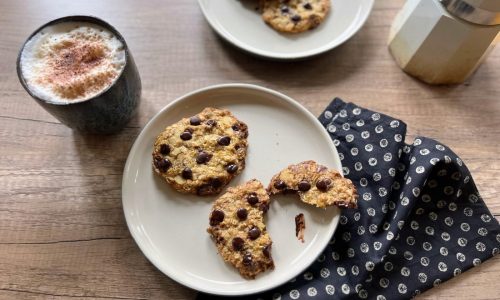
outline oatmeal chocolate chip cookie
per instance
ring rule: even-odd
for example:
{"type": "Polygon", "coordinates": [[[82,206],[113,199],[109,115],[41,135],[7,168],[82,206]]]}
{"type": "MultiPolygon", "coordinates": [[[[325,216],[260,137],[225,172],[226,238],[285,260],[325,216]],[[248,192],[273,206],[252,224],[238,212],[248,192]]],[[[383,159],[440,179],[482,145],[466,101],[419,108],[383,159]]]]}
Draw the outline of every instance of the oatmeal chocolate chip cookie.
{"type": "Polygon", "coordinates": [[[326,17],[330,9],[330,0],[260,0],[260,5],[262,12],[262,17],[265,22],[278,31],[290,33],[297,33],[306,31],[317,27],[326,17]]]}
{"type": "Polygon", "coordinates": [[[269,196],[261,183],[257,180],[253,179],[239,186],[228,188],[227,192],[215,201],[209,217],[209,227],[207,231],[212,237],[216,244],[219,253],[225,261],[233,265],[240,273],[244,278],[253,279],[259,274],[269,269],[274,269],[274,264],[271,254],[271,249],[272,241],[266,230],[264,222],[264,215],[269,208],[269,196]]]}
{"type": "Polygon", "coordinates": [[[268,190],[271,195],[280,193],[295,192],[299,194],[301,200],[306,203],[314,205],[321,208],[332,205],[336,205],[345,208],[357,208],[357,191],[351,180],[342,177],[341,174],[324,166],[320,165],[313,161],[305,161],[291,166],[289,166],[273,177],[269,185],[268,190]]]}
{"type": "Polygon", "coordinates": [[[180,192],[202,195],[211,195],[219,193],[226,184],[244,169],[247,146],[248,129],[246,124],[238,120],[227,110],[212,108],[205,108],[202,112],[189,118],[185,118],[167,127],[156,139],[153,150],[153,170],[175,189],[180,192]]]}

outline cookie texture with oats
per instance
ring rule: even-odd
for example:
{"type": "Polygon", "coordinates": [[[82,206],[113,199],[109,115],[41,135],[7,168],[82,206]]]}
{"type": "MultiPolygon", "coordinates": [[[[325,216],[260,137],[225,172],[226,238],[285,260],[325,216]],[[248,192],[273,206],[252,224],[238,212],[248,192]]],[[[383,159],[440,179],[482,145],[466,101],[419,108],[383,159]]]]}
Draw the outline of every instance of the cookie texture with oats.
{"type": "Polygon", "coordinates": [[[230,188],[214,202],[209,218],[209,226],[207,231],[211,236],[216,244],[217,249],[224,261],[234,266],[245,279],[253,279],[259,274],[275,268],[271,253],[272,241],[267,231],[264,221],[264,216],[269,208],[269,195],[259,180],[253,179],[239,186],[230,188]]]}
{"type": "Polygon", "coordinates": [[[330,10],[330,0],[260,0],[260,5],[263,20],[277,31],[288,33],[298,33],[313,29],[320,25],[324,20],[330,10]]]}
{"type": "Polygon", "coordinates": [[[356,208],[358,195],[356,189],[351,180],[345,178],[338,172],[316,163],[315,161],[310,160],[294,164],[289,166],[274,176],[268,187],[270,195],[289,192],[298,194],[303,202],[322,208],[333,205],[343,208],[356,208]]]}
{"type": "Polygon", "coordinates": [[[158,136],[155,141],[152,154],[153,158],[152,163],[154,172],[162,178],[176,190],[180,192],[201,195],[213,195],[218,193],[236,176],[241,173],[245,166],[245,159],[248,145],[247,141],[248,133],[247,125],[240,121],[227,110],[208,107],[196,115],[181,120],[167,127],[158,136]]]}

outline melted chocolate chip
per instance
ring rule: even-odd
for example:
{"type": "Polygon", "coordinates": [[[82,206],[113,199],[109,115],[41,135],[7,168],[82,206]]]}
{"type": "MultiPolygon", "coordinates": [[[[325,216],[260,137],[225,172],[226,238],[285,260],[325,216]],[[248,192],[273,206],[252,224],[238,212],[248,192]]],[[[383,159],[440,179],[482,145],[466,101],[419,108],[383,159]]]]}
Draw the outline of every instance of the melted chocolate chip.
{"type": "Polygon", "coordinates": [[[279,190],[282,190],[286,188],[287,186],[285,182],[281,180],[279,180],[274,183],[274,187],[279,190]]]}
{"type": "Polygon", "coordinates": [[[192,137],[192,133],[191,133],[187,131],[186,131],[184,132],[180,135],[180,138],[185,141],[188,140],[190,140],[192,137]]]}
{"type": "Polygon", "coordinates": [[[235,237],[232,241],[233,250],[238,251],[242,250],[244,245],[244,241],[243,239],[239,237],[235,237]]]}
{"type": "Polygon", "coordinates": [[[280,10],[282,14],[286,14],[289,13],[289,7],[286,5],[282,5],[280,8],[280,10]]]}
{"type": "Polygon", "coordinates": [[[225,215],[223,211],[219,210],[215,210],[211,213],[210,220],[209,219],[210,223],[211,226],[215,226],[221,223],[224,219],[225,215]]]}
{"type": "Polygon", "coordinates": [[[301,19],[300,15],[293,15],[291,18],[291,19],[294,23],[298,23],[301,19]]]}
{"type": "Polygon", "coordinates": [[[164,155],[168,155],[170,153],[171,149],[169,145],[165,144],[161,144],[160,147],[160,153],[164,155]]]}
{"type": "Polygon", "coordinates": [[[193,174],[191,169],[189,167],[185,167],[182,171],[182,178],[187,179],[191,179],[193,178],[193,174]]]}
{"type": "Polygon", "coordinates": [[[239,131],[240,129],[240,128],[239,124],[234,124],[233,126],[232,124],[232,129],[235,131],[239,131]]]}
{"type": "Polygon", "coordinates": [[[252,265],[253,261],[252,255],[250,253],[246,253],[243,257],[242,264],[243,262],[243,265],[247,266],[247,267],[252,265]]]}
{"type": "Polygon", "coordinates": [[[238,168],[239,167],[235,164],[231,164],[226,167],[226,171],[231,174],[233,174],[237,172],[238,168]]]}
{"type": "Polygon", "coordinates": [[[330,179],[320,179],[316,184],[316,188],[317,186],[318,190],[325,192],[330,188],[331,183],[332,183],[330,179]]]}
{"type": "Polygon", "coordinates": [[[210,179],[210,185],[216,189],[221,187],[223,184],[223,182],[218,178],[214,178],[210,179]]]}
{"type": "Polygon", "coordinates": [[[303,180],[298,183],[298,189],[303,192],[307,191],[311,188],[311,184],[307,181],[305,180],[303,180]]]}
{"type": "Polygon", "coordinates": [[[154,166],[162,172],[166,172],[172,165],[170,161],[166,158],[164,158],[160,156],[156,156],[154,159],[154,166]]]}
{"type": "Polygon", "coordinates": [[[217,141],[218,144],[222,146],[227,146],[229,145],[231,140],[230,137],[226,136],[221,136],[223,137],[220,137],[217,141]]]}
{"type": "Polygon", "coordinates": [[[215,120],[211,119],[210,119],[206,121],[205,124],[210,127],[214,127],[217,123],[215,120]]]}
{"type": "Polygon", "coordinates": [[[197,126],[201,124],[201,120],[199,116],[194,116],[190,118],[190,124],[194,126],[197,126]]]}
{"type": "Polygon", "coordinates": [[[237,211],[237,215],[238,219],[242,221],[246,220],[248,215],[248,211],[244,208],[239,208],[237,211]]]}
{"type": "Polygon", "coordinates": [[[258,196],[254,193],[252,193],[247,196],[247,202],[252,206],[256,205],[259,201],[259,200],[258,196]]]}
{"type": "Polygon", "coordinates": [[[248,233],[248,237],[252,240],[254,240],[258,238],[260,236],[261,232],[259,228],[258,227],[254,227],[250,229],[248,233]]]}
{"type": "Polygon", "coordinates": [[[209,195],[213,193],[213,187],[209,184],[204,184],[197,188],[197,195],[203,196],[205,195],[209,195]]]}
{"type": "Polygon", "coordinates": [[[259,205],[259,209],[264,213],[268,213],[267,212],[269,209],[269,204],[267,203],[262,203],[259,205]]]}
{"type": "Polygon", "coordinates": [[[312,10],[312,5],[310,3],[306,3],[303,5],[304,9],[311,10],[312,10]]]}
{"type": "Polygon", "coordinates": [[[204,151],[200,151],[197,156],[196,158],[196,162],[199,164],[203,164],[209,162],[211,158],[213,156],[204,151]]]}
{"type": "Polygon", "coordinates": [[[272,246],[273,245],[269,244],[265,246],[262,251],[263,251],[264,256],[268,258],[272,257],[271,256],[271,250],[272,246]]]}

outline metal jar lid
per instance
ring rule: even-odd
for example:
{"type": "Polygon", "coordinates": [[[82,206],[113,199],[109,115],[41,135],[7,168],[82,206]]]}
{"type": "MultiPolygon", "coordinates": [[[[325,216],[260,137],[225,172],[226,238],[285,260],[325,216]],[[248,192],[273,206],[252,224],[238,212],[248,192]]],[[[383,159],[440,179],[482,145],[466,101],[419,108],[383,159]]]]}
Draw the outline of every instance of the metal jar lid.
{"type": "Polygon", "coordinates": [[[500,0],[439,0],[448,12],[454,16],[462,19],[469,22],[481,25],[500,25],[500,0]]]}

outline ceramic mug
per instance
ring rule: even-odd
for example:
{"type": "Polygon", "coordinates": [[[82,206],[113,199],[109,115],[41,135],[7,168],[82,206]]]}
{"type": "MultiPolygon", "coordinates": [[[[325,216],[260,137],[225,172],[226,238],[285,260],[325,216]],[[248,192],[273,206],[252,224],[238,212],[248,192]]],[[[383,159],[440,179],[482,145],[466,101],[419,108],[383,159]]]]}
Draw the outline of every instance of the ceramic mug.
{"type": "Polygon", "coordinates": [[[22,86],[35,101],[62,123],[75,130],[83,133],[96,134],[110,134],[120,131],[129,121],[135,114],[140,103],[141,89],[141,80],[136,65],[125,41],[121,34],[112,26],[103,20],[90,16],[68,16],[54,20],[43,25],[31,34],[22,46],[17,59],[17,73],[22,86]],[[51,101],[37,96],[30,89],[23,76],[20,62],[21,60],[21,55],[26,44],[33,36],[48,26],[64,22],[88,22],[102,27],[114,34],[119,41],[123,44],[125,56],[125,64],[121,72],[113,82],[103,90],[94,96],[80,100],[64,102],[51,101]]]}

